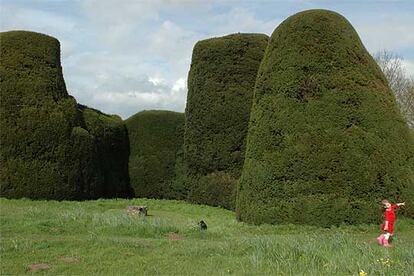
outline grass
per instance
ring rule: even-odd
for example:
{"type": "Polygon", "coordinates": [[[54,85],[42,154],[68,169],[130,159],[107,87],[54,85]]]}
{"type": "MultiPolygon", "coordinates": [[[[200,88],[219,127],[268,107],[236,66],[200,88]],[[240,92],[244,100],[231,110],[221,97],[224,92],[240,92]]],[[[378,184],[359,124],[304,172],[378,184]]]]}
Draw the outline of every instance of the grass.
{"type": "Polygon", "coordinates": [[[15,200],[0,199],[1,215],[1,241],[0,245],[1,275],[12,275],[31,274],[30,265],[42,263],[47,264],[49,268],[37,272],[42,274],[69,275],[205,275],[357,275],[362,271],[370,275],[414,275],[414,220],[398,218],[393,248],[384,248],[377,245],[374,240],[379,233],[379,225],[344,226],[329,228],[292,225],[268,225],[254,226],[237,222],[233,212],[217,208],[176,201],[136,199],[132,200],[101,200],[78,202],[15,200]],[[142,218],[129,215],[124,211],[127,205],[148,205],[150,217],[142,218]],[[208,224],[208,231],[198,231],[197,222],[202,219],[208,224]]]}

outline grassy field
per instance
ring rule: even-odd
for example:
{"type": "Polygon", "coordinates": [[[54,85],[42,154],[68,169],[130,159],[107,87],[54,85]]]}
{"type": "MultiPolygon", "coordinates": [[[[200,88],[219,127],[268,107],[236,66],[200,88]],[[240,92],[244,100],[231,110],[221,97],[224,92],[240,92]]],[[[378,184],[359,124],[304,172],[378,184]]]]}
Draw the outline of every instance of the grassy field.
{"type": "Polygon", "coordinates": [[[307,226],[285,225],[269,225],[253,226],[235,221],[233,212],[222,209],[173,201],[136,199],[132,200],[102,200],[79,202],[12,200],[0,199],[1,215],[1,241],[0,245],[1,275],[17,275],[35,273],[58,275],[210,275],[343,275],[374,275],[414,275],[414,220],[397,218],[396,233],[392,248],[382,248],[374,242],[379,230],[378,225],[344,226],[327,229],[307,226]],[[149,209],[149,216],[143,219],[124,212],[127,205],[146,205],[149,209]],[[208,224],[208,231],[200,231],[197,227],[197,222],[202,219],[208,224]]]}

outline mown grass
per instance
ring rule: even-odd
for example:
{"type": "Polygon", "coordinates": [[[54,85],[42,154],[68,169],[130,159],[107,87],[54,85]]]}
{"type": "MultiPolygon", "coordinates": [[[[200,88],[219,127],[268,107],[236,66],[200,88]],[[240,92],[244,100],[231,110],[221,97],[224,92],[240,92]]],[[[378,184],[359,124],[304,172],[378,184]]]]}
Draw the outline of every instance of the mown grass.
{"type": "Polygon", "coordinates": [[[217,208],[176,201],[136,199],[132,200],[102,200],[78,202],[15,200],[0,199],[1,215],[1,241],[0,245],[1,275],[17,275],[31,273],[29,269],[31,264],[45,263],[49,265],[49,269],[37,271],[42,274],[77,275],[226,275],[358,275],[362,270],[369,275],[414,275],[414,220],[397,218],[396,233],[392,249],[377,246],[375,239],[379,232],[377,225],[345,226],[330,228],[292,225],[268,225],[254,226],[237,222],[233,212],[217,208]],[[127,205],[145,205],[149,207],[149,217],[143,218],[129,215],[124,211],[127,205]],[[197,222],[202,219],[208,223],[208,231],[198,231],[197,222]]]}

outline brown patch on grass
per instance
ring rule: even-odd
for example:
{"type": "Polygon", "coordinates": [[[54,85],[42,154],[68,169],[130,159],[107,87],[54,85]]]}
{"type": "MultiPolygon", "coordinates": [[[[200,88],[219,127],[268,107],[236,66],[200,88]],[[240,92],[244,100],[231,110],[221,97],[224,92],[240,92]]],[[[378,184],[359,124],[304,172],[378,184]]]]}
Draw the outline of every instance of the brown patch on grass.
{"type": "Polygon", "coordinates": [[[79,257],[69,256],[63,256],[59,257],[59,260],[64,262],[67,263],[76,263],[80,262],[80,258],[79,257]]]}
{"type": "Polygon", "coordinates": [[[50,265],[49,265],[45,263],[40,263],[36,264],[32,264],[28,266],[29,273],[30,272],[36,272],[42,270],[46,270],[50,269],[50,265]]]}
{"type": "Polygon", "coordinates": [[[176,233],[170,232],[171,233],[167,233],[166,235],[169,240],[182,240],[182,236],[176,233]]]}

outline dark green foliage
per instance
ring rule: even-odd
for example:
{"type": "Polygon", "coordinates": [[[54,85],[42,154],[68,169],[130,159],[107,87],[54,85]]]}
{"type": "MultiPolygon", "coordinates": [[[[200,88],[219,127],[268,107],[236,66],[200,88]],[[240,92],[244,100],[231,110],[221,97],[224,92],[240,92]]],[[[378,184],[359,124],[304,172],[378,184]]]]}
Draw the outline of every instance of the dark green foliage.
{"type": "Polygon", "coordinates": [[[258,68],[263,56],[268,40],[267,35],[255,34],[234,34],[223,37],[204,40],[197,43],[194,48],[191,67],[188,79],[188,93],[186,111],[185,142],[185,161],[188,167],[188,177],[191,201],[205,204],[225,206],[230,209],[234,208],[234,186],[230,188],[229,183],[234,183],[239,178],[244,158],[245,142],[254,86],[258,68]]]}
{"type": "MultiPolygon", "coordinates": [[[[0,196],[12,198],[28,197],[35,199],[82,199],[125,195],[125,183],[127,183],[128,175],[126,162],[128,156],[126,131],[108,120],[100,119],[91,119],[92,116],[84,116],[78,108],[76,101],[67,93],[62,73],[59,43],[56,39],[43,34],[21,31],[0,33],[0,51],[1,55],[0,70],[1,105],[0,112],[0,164],[0,196]],[[118,154],[113,160],[105,161],[99,160],[104,156],[110,156],[115,150],[118,154]],[[98,129],[103,127],[110,130],[110,134],[101,133],[92,126],[94,123],[98,129]],[[112,148],[111,143],[122,143],[122,145],[117,144],[112,148]],[[115,172],[104,173],[110,168],[115,172]],[[119,161],[122,154],[124,161],[119,161]]],[[[122,122],[118,117],[117,123],[121,126],[122,122]]]]}
{"type": "Polygon", "coordinates": [[[68,185],[67,174],[63,173],[64,168],[71,151],[70,137],[77,118],[76,101],[67,94],[60,64],[60,55],[59,42],[54,38],[41,34],[19,31],[0,33],[0,42],[1,62],[0,66],[1,84],[1,106],[0,110],[1,134],[1,196],[11,197],[58,198],[62,196],[61,192],[68,197],[73,196],[73,188],[68,185]]]}
{"type": "Polygon", "coordinates": [[[122,119],[116,115],[108,115],[94,109],[79,105],[82,112],[85,127],[89,134],[94,137],[94,143],[96,151],[96,157],[95,161],[99,170],[99,174],[103,179],[103,184],[95,188],[99,192],[100,197],[125,197],[132,196],[133,192],[129,184],[128,162],[129,156],[129,140],[126,126],[122,119]]]}
{"type": "Polygon", "coordinates": [[[230,174],[223,172],[214,172],[216,173],[211,173],[204,176],[188,176],[187,182],[189,186],[189,193],[188,198],[197,203],[215,206],[219,206],[228,209],[235,209],[234,203],[236,196],[236,189],[237,179],[233,178],[230,174]]]}
{"type": "Polygon", "coordinates": [[[97,149],[94,136],[90,134],[87,130],[81,127],[75,127],[72,129],[71,140],[72,147],[71,152],[70,159],[67,164],[68,169],[68,183],[74,183],[73,188],[74,186],[76,194],[72,197],[76,199],[97,198],[103,195],[103,188],[102,188],[104,180],[102,173],[99,167],[99,163],[97,149]]]}
{"type": "Polygon", "coordinates": [[[155,198],[180,199],[185,197],[185,189],[181,181],[178,183],[175,178],[180,177],[175,173],[182,171],[182,161],[176,163],[176,159],[181,160],[182,152],[183,136],[184,114],[168,111],[143,111],[132,116],[126,120],[130,144],[130,148],[129,169],[131,185],[134,190],[136,197],[155,198]]]}
{"type": "Polygon", "coordinates": [[[246,158],[238,189],[237,216],[239,220],[254,223],[300,223],[327,226],[343,223],[353,224],[378,222],[380,217],[379,202],[383,199],[406,201],[405,215],[414,215],[414,142],[397,107],[390,89],[381,71],[362,44],[356,32],[345,18],[333,12],[321,10],[312,10],[299,13],[285,20],[273,33],[258,73],[248,133],[246,158]]]}

